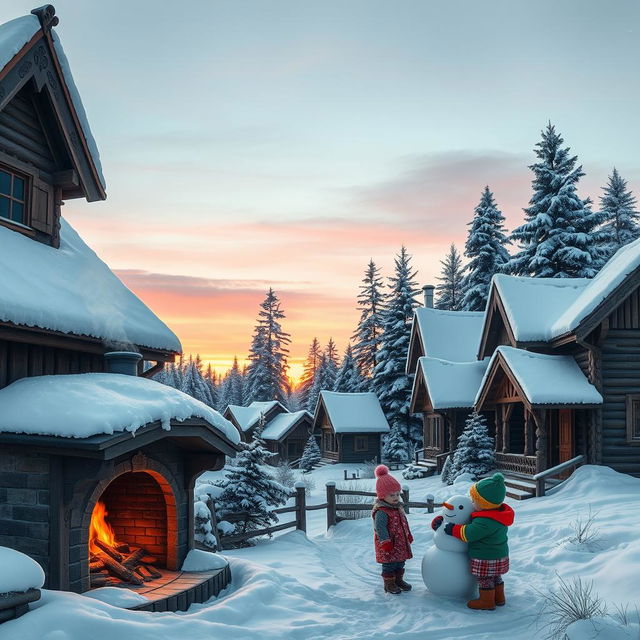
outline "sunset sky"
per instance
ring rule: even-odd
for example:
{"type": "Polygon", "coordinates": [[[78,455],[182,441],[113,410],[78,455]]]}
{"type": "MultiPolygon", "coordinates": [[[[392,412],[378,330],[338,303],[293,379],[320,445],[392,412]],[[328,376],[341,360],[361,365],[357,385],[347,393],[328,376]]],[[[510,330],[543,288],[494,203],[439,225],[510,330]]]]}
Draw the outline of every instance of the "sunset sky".
{"type": "MultiPolygon", "coordinates": [[[[109,198],[104,203],[68,202],[62,212],[98,254],[178,335],[186,353],[198,353],[222,372],[235,356],[246,357],[258,307],[270,285],[280,295],[286,316],[283,327],[292,334],[291,371],[296,376],[314,335],[324,344],[332,336],[342,352],[358,319],[354,301],[364,268],[371,257],[389,276],[395,254],[404,242],[413,257],[420,284],[435,283],[440,261],[452,241],[462,250],[468,223],[485,184],[492,189],[510,228],[519,224],[530,194],[530,163],[542,128],[551,119],[585,168],[579,192],[596,200],[614,164],[636,192],[640,187],[640,128],[638,124],[640,45],[640,3],[635,1],[529,0],[442,2],[427,0],[253,0],[158,2],[134,0],[59,0],[54,3],[61,23],[57,27],[100,150],[109,198]]],[[[4,0],[0,5],[1,22],[28,13],[38,2],[4,0]]]]}

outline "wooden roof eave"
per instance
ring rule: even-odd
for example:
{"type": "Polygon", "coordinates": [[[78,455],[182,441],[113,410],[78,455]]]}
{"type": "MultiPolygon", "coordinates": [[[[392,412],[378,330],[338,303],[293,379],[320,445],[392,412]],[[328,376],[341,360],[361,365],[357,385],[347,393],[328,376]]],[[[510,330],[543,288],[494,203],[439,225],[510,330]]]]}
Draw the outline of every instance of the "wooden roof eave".
{"type": "MultiPolygon", "coordinates": [[[[85,335],[65,333],[41,328],[15,324],[10,322],[0,322],[0,339],[5,339],[11,341],[72,350],[87,353],[102,355],[110,350],[105,344],[105,340],[85,335]]],[[[178,352],[161,349],[156,349],[139,345],[133,345],[142,356],[144,360],[152,361],[173,362],[178,352]]]]}
{"type": "Polygon", "coordinates": [[[305,420],[309,420],[309,416],[303,414],[288,428],[284,434],[280,436],[277,440],[272,441],[280,443],[284,440],[305,420]]]}
{"type": "Polygon", "coordinates": [[[420,413],[428,411],[433,411],[433,407],[428,390],[428,388],[422,367],[418,366],[416,370],[412,387],[412,392],[410,400],[410,413],[420,413]],[[425,408],[418,408],[417,405],[421,391],[424,392],[425,400],[425,408]]]}
{"type": "Polygon", "coordinates": [[[171,420],[172,430],[164,430],[159,420],[143,426],[134,433],[120,432],[113,434],[98,434],[84,438],[73,438],[32,434],[0,433],[0,443],[7,445],[17,445],[28,446],[32,452],[107,460],[132,452],[158,441],[168,438],[187,451],[195,453],[220,453],[234,457],[240,447],[221,434],[218,430],[205,420],[197,418],[191,418],[184,421],[171,420]]]}
{"type": "Polygon", "coordinates": [[[414,311],[414,316],[412,322],[412,326],[408,351],[408,355],[405,370],[406,374],[409,375],[415,373],[418,368],[418,362],[420,357],[426,355],[419,326],[418,316],[414,311]]]}
{"type": "Polygon", "coordinates": [[[493,403],[487,403],[487,396],[494,382],[498,371],[502,370],[514,386],[518,395],[520,401],[528,410],[532,410],[532,405],[518,381],[506,362],[502,354],[498,352],[497,356],[492,364],[481,391],[478,401],[474,406],[474,410],[480,412],[486,404],[495,404],[493,403]]]}
{"type": "Polygon", "coordinates": [[[477,360],[483,360],[486,356],[491,356],[493,352],[487,354],[487,343],[489,335],[489,331],[493,320],[494,315],[497,311],[501,320],[507,332],[511,345],[517,348],[518,344],[511,326],[503,303],[496,287],[492,285],[490,296],[487,305],[487,309],[485,313],[485,319],[481,336],[480,344],[477,356],[477,360]]]}

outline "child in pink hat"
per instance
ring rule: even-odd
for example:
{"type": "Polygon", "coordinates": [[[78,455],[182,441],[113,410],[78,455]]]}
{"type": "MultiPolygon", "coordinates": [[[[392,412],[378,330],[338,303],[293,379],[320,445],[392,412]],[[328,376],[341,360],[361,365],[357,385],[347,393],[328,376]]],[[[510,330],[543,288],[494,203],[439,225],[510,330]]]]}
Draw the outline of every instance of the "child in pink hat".
{"type": "Polygon", "coordinates": [[[374,525],[374,544],[377,562],[382,564],[382,574],[385,592],[395,594],[411,590],[412,586],[403,580],[405,560],[412,558],[411,545],[413,540],[403,506],[400,501],[401,487],[398,481],[389,474],[389,469],[384,465],[380,465],[375,468],[376,484],[376,499],[373,506],[372,513],[374,525]]]}

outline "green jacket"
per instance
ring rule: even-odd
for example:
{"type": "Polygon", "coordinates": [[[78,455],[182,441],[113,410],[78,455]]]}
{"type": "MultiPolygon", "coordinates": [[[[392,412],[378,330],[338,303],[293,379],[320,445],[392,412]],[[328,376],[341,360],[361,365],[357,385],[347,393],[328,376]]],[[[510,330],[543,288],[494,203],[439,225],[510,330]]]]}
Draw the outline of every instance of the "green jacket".
{"type": "Polygon", "coordinates": [[[509,556],[507,540],[508,527],[513,523],[515,515],[513,509],[506,504],[502,504],[498,509],[476,511],[471,514],[471,523],[467,525],[455,525],[453,529],[453,535],[463,541],[468,543],[468,553],[470,558],[477,559],[498,559],[509,556]]]}

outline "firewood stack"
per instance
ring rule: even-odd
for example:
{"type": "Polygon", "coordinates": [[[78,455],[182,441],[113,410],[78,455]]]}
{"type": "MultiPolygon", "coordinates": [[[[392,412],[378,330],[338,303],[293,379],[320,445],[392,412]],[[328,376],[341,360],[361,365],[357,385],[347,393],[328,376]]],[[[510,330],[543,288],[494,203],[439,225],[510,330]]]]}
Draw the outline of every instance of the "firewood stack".
{"type": "Polygon", "coordinates": [[[157,558],[147,553],[145,549],[138,547],[133,547],[125,543],[117,544],[113,547],[95,538],[92,543],[101,550],[90,554],[91,587],[139,585],[163,576],[152,565],[157,564],[157,558]]]}

